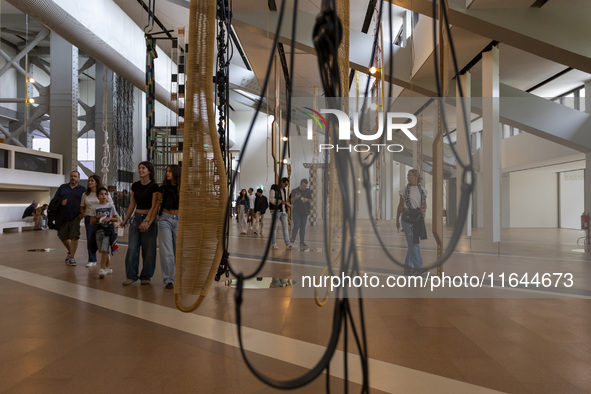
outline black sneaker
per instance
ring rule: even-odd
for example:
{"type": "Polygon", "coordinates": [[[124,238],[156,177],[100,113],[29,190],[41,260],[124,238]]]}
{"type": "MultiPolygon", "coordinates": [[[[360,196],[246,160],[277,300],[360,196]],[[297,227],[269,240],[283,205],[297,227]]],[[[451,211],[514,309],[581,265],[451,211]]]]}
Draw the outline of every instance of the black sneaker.
{"type": "Polygon", "coordinates": [[[69,259],[68,264],[71,266],[76,266],[77,264],[77,263],[73,257],[69,259]]]}
{"type": "Polygon", "coordinates": [[[174,287],[173,283],[168,283],[165,285],[165,289],[173,289],[174,287]]]}

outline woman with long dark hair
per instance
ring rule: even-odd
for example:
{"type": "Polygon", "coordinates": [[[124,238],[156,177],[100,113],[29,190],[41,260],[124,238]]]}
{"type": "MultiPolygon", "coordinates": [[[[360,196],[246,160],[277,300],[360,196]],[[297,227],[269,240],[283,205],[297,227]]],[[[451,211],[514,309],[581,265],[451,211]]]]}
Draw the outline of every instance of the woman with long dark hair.
{"type": "Polygon", "coordinates": [[[239,224],[241,235],[246,235],[248,230],[247,216],[250,206],[249,200],[246,189],[242,189],[239,196],[237,200],[237,208],[239,224]]]}
{"type": "Polygon", "coordinates": [[[128,248],[125,260],[126,275],[127,279],[122,283],[125,287],[140,279],[142,285],[149,285],[155,270],[158,230],[157,225],[153,223],[156,217],[158,185],[154,181],[154,165],[146,160],[138,164],[138,173],[140,180],[132,184],[130,203],[126,216],[120,226],[124,227],[130,217],[128,248]],[[143,263],[142,271],[138,274],[139,269],[140,249],[142,253],[143,263]]]}
{"type": "MultiPolygon", "coordinates": [[[[88,262],[85,267],[90,268],[96,266],[97,262],[96,251],[97,253],[96,234],[96,230],[95,225],[91,224],[90,220],[93,214],[95,207],[100,204],[97,194],[97,190],[103,186],[101,178],[99,175],[94,174],[89,177],[87,187],[85,192],[82,196],[80,209],[81,213],[84,217],[85,228],[87,240],[88,262]]],[[[108,193],[108,202],[113,203],[112,197],[108,193]]]]}
{"type": "Polygon", "coordinates": [[[408,185],[400,190],[400,202],[397,209],[396,222],[397,228],[400,228],[400,219],[402,213],[402,227],[406,238],[407,246],[407,252],[404,265],[405,274],[422,274],[423,263],[419,246],[419,239],[426,239],[426,232],[424,220],[424,216],[427,206],[426,202],[427,192],[420,184],[421,179],[419,171],[415,169],[410,169],[407,175],[408,185]]]}
{"type": "Polygon", "coordinates": [[[177,165],[169,165],[166,169],[165,178],[157,193],[157,200],[160,207],[160,214],[158,222],[158,242],[163,282],[166,289],[174,289],[176,245],[178,222],[178,217],[179,201],[181,178],[181,168],[177,165]]]}

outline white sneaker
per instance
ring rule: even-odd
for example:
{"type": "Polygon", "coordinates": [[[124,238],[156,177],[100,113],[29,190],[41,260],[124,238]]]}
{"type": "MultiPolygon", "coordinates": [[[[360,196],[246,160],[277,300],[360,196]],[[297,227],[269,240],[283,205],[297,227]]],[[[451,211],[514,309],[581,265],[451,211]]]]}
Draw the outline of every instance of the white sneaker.
{"type": "Polygon", "coordinates": [[[272,249],[276,249],[275,250],[279,249],[279,248],[276,243],[273,243],[272,245],[272,249]]]}
{"type": "Polygon", "coordinates": [[[287,245],[287,249],[294,249],[294,244],[291,243],[287,245]]]}
{"type": "Polygon", "coordinates": [[[107,274],[106,270],[101,268],[99,271],[99,279],[103,279],[107,274]]]}
{"type": "Polygon", "coordinates": [[[86,264],[86,268],[90,268],[95,266],[98,264],[95,262],[89,262],[86,264]]]}
{"type": "Polygon", "coordinates": [[[112,274],[113,272],[112,268],[109,267],[105,268],[106,275],[107,274],[112,274]]]}

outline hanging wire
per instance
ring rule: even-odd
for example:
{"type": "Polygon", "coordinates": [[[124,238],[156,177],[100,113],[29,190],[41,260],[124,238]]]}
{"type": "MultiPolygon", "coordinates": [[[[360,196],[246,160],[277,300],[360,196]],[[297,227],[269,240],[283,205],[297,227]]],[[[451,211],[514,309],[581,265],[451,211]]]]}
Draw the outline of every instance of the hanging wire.
{"type": "MultiPolygon", "coordinates": [[[[256,369],[246,356],[242,334],[242,321],[241,308],[243,300],[244,281],[254,277],[260,272],[267,259],[271,242],[269,237],[264,255],[255,270],[249,274],[238,272],[228,263],[229,270],[237,279],[235,298],[236,323],[241,354],[251,372],[269,386],[281,389],[291,389],[300,387],[312,381],[322,372],[327,372],[326,389],[330,392],[330,361],[334,354],[342,329],[344,333],[345,350],[344,354],[345,380],[348,381],[348,335],[351,330],[359,355],[363,372],[362,393],[369,392],[369,378],[367,344],[364,309],[361,286],[357,290],[360,323],[354,321],[349,300],[349,288],[336,288],[331,335],[326,349],[322,357],[314,367],[299,377],[285,381],[273,379],[256,369]]],[[[342,34],[342,26],[336,12],[335,0],[324,0],[313,33],[322,83],[329,108],[337,108],[337,97],[342,97],[338,59],[338,49],[342,34]]],[[[350,193],[350,185],[356,182],[354,166],[350,155],[341,154],[337,151],[333,158],[339,182],[343,209],[342,242],[340,253],[342,272],[353,275],[361,273],[356,242],[353,237],[356,232],[356,209],[357,193],[350,193]]],[[[457,225],[449,245],[442,257],[427,269],[440,265],[450,256],[454,249],[466,219],[470,195],[473,189],[474,174],[469,150],[467,165],[460,161],[456,151],[452,148],[458,164],[462,169],[462,192],[457,225]]],[[[231,189],[235,186],[237,174],[265,96],[285,10],[285,0],[283,0],[274,37],[273,50],[270,56],[260,97],[244,143],[236,171],[232,176],[231,189]]],[[[372,211],[368,169],[378,156],[379,151],[369,163],[361,163],[370,216],[372,211]]],[[[294,76],[294,54],[297,18],[297,0],[295,0],[292,25],[290,75],[294,76]]],[[[327,269],[330,275],[334,275],[328,243],[328,220],[324,220],[324,240],[327,269]]],[[[325,141],[337,138],[335,118],[330,116],[325,141]]],[[[371,59],[373,64],[384,3],[380,2],[376,32],[371,59]]],[[[457,76],[458,69],[445,9],[443,13],[457,76]]],[[[391,105],[392,90],[393,62],[390,58],[389,69],[390,79],[387,100],[387,109],[391,105]]],[[[375,232],[382,248],[394,263],[403,265],[391,256],[379,235],[374,220],[370,217],[375,232]]],[[[287,126],[286,135],[288,139],[291,121],[291,92],[287,101],[287,126]]],[[[436,76],[439,97],[441,92],[437,62],[437,55],[435,50],[436,76]]],[[[368,77],[362,109],[366,107],[370,81],[368,77]]],[[[286,149],[284,149],[279,173],[283,173],[286,149]]],[[[390,55],[393,56],[392,28],[390,28],[390,55]]],[[[449,142],[451,142],[446,122],[444,117],[442,121],[449,142]]],[[[436,14],[434,10],[434,49],[436,41],[436,14]]],[[[324,176],[324,193],[328,193],[328,177],[324,176]]],[[[467,123],[466,111],[462,100],[463,121],[467,123]]],[[[273,214],[271,228],[275,228],[277,217],[273,214]]],[[[324,162],[328,169],[329,158],[325,151],[324,162]]],[[[292,92],[293,78],[290,78],[288,91],[292,92]]],[[[327,213],[327,198],[323,202],[324,213],[327,213]]],[[[389,7],[390,24],[392,20],[391,1],[389,7]]],[[[224,223],[224,233],[227,233],[228,219],[224,223]]],[[[435,10],[438,2],[434,0],[433,5],[435,10]]],[[[227,205],[231,207],[231,196],[227,205]]],[[[460,87],[460,97],[464,98],[460,87]]],[[[230,212],[228,207],[226,215],[230,212]]]]}
{"type": "MultiPolygon", "coordinates": [[[[433,0],[433,37],[434,57],[438,102],[441,109],[443,129],[456,161],[456,168],[462,168],[461,193],[458,212],[458,220],[448,244],[441,257],[430,264],[425,264],[421,271],[424,272],[442,265],[453,253],[462,233],[468,213],[470,197],[474,188],[475,174],[472,165],[472,153],[468,144],[468,164],[462,162],[451,140],[450,134],[445,115],[443,95],[441,88],[437,50],[437,10],[438,0],[433,0]]],[[[372,207],[369,179],[369,164],[362,163],[364,173],[363,177],[370,217],[375,236],[389,260],[400,267],[404,267],[404,263],[393,257],[387,248],[378,230],[372,214],[372,207]]],[[[454,66],[455,75],[460,75],[452,37],[447,17],[446,6],[439,0],[443,15],[445,24],[454,66]]],[[[462,119],[467,137],[469,139],[468,117],[465,105],[463,92],[460,85],[459,90],[460,101],[462,106],[462,119]]],[[[390,104],[392,86],[391,81],[388,98],[388,107],[390,104]]],[[[375,160],[380,153],[379,151],[371,160],[375,160]]],[[[390,75],[392,75],[392,60],[390,66],[390,75]]]]}

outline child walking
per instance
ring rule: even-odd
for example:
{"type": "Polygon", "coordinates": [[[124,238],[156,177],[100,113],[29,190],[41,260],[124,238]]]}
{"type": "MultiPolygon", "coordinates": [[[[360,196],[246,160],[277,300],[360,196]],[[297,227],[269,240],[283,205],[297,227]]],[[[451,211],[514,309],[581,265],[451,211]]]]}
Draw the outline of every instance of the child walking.
{"type": "Polygon", "coordinates": [[[119,220],[115,206],[108,201],[108,190],[104,187],[100,187],[97,191],[97,196],[100,203],[93,208],[91,220],[91,224],[96,224],[96,239],[98,250],[101,254],[101,267],[99,271],[99,278],[102,279],[107,275],[113,272],[110,265],[109,248],[111,246],[114,252],[117,239],[117,235],[113,223],[119,220]]]}

